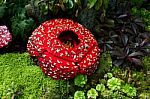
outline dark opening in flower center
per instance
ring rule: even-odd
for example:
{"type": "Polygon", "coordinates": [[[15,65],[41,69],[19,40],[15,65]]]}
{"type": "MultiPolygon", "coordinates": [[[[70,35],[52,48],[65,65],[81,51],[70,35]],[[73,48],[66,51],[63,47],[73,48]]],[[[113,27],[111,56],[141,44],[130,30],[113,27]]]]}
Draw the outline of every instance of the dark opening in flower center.
{"type": "Polygon", "coordinates": [[[80,43],[80,40],[78,39],[78,35],[76,34],[72,31],[63,31],[58,37],[59,40],[67,47],[72,48],[76,46],[80,43]]]}

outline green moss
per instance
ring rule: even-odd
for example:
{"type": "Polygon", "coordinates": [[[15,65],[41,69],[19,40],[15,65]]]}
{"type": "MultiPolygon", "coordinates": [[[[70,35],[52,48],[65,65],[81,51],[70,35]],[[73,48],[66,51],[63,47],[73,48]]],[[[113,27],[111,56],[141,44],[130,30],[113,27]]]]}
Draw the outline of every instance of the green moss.
{"type": "Polygon", "coordinates": [[[17,98],[22,99],[36,99],[40,98],[45,99],[53,99],[56,95],[58,96],[59,94],[59,97],[65,93],[66,87],[66,82],[64,81],[60,81],[52,80],[51,78],[47,77],[42,73],[41,69],[32,62],[28,54],[26,53],[21,54],[17,53],[12,53],[8,54],[0,55],[0,96],[2,99],[4,98],[9,99],[13,96],[15,96],[15,99],[17,98]]]}
{"type": "Polygon", "coordinates": [[[146,74],[145,81],[143,81],[142,86],[143,90],[144,88],[143,93],[141,93],[140,97],[143,97],[140,99],[149,99],[150,97],[150,56],[146,56],[143,58],[144,68],[145,66],[144,70],[145,68],[146,74]]]}
{"type": "Polygon", "coordinates": [[[145,56],[143,59],[144,66],[147,71],[150,71],[150,56],[145,56]]]}
{"type": "Polygon", "coordinates": [[[100,59],[100,64],[96,73],[101,73],[99,74],[103,75],[109,71],[112,66],[112,62],[111,55],[107,52],[103,53],[102,52],[100,59]]]}

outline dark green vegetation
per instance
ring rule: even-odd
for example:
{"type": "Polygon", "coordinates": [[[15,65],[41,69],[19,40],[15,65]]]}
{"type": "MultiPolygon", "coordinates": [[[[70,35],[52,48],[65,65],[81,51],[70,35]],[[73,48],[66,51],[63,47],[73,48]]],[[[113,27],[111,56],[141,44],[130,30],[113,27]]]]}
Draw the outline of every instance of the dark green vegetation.
{"type": "Polygon", "coordinates": [[[129,99],[133,98],[148,99],[150,98],[150,59],[149,54],[150,46],[149,42],[150,34],[150,0],[27,0],[0,0],[0,25],[6,25],[12,34],[13,36],[13,41],[7,47],[0,49],[0,53],[5,55],[0,55],[0,97],[8,99],[13,96],[20,99],[20,98],[27,99],[26,97],[46,99],[52,99],[49,97],[54,96],[55,99],[59,99],[60,97],[55,97],[55,96],[59,95],[63,98],[66,99],[66,97],[78,99],[78,97],[85,99],[88,97],[94,99],[95,97],[99,99],[103,98],[110,99],[116,98],[120,97],[129,99]],[[68,90],[62,89],[66,87],[59,86],[63,83],[65,84],[66,82],[56,81],[50,79],[44,76],[40,69],[32,62],[27,53],[21,54],[3,54],[10,52],[25,52],[28,38],[31,34],[34,29],[46,20],[54,19],[55,18],[68,18],[78,22],[87,28],[93,33],[97,40],[102,51],[100,62],[101,62],[100,66],[93,76],[87,77],[84,75],[80,75],[73,80],[67,82],[67,89],[68,90]],[[64,93],[60,94],[62,91],[64,93]],[[66,95],[65,91],[67,91],[66,95]]]}

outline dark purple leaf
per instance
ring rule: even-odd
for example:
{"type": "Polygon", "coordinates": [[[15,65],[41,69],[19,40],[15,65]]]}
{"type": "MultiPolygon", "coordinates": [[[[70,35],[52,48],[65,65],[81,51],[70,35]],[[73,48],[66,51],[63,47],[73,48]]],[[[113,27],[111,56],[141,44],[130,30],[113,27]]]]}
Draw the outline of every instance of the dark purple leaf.
{"type": "Polygon", "coordinates": [[[142,23],[142,20],[140,18],[137,18],[133,21],[137,23],[142,23]]]}
{"type": "Polygon", "coordinates": [[[111,45],[107,44],[106,45],[111,51],[113,48],[111,45]]]}
{"type": "Polygon", "coordinates": [[[107,41],[106,43],[111,44],[115,43],[112,41],[107,41]]]}
{"type": "Polygon", "coordinates": [[[141,52],[134,52],[128,55],[131,57],[138,56],[142,56],[145,55],[141,52]]]}
{"type": "Polygon", "coordinates": [[[147,42],[146,45],[146,47],[150,47],[150,42],[147,42]]]}
{"type": "Polygon", "coordinates": [[[131,58],[132,61],[131,62],[137,65],[142,65],[142,63],[140,59],[135,58],[131,58]]]}
{"type": "Polygon", "coordinates": [[[149,33],[145,32],[144,33],[140,33],[139,36],[140,37],[144,39],[149,39],[150,36],[149,33]]]}
{"type": "Polygon", "coordinates": [[[140,18],[136,18],[134,21],[136,24],[142,27],[145,27],[145,23],[144,25],[142,21],[140,18]]]}
{"type": "Polygon", "coordinates": [[[139,44],[139,43],[133,43],[130,45],[134,48],[135,48],[140,45],[139,44]]]}
{"type": "Polygon", "coordinates": [[[135,34],[137,34],[137,26],[135,24],[131,24],[131,26],[135,34]]]}
{"type": "Polygon", "coordinates": [[[124,45],[127,45],[128,41],[128,36],[127,35],[123,35],[121,39],[122,39],[124,45]]]}
{"type": "Polygon", "coordinates": [[[126,27],[125,32],[132,34],[133,34],[133,32],[130,28],[127,28],[126,27]]]}
{"type": "Polygon", "coordinates": [[[112,35],[111,38],[115,38],[119,36],[115,34],[116,35],[112,35]]]}
{"type": "Polygon", "coordinates": [[[121,66],[119,65],[123,64],[124,61],[122,60],[114,60],[113,63],[113,65],[117,66],[121,66]]]}
{"type": "Polygon", "coordinates": [[[126,55],[129,54],[130,50],[129,47],[126,47],[125,50],[126,55]]]}
{"type": "Polygon", "coordinates": [[[123,54],[119,51],[112,51],[110,52],[112,56],[122,56],[123,54]]]}
{"type": "Polygon", "coordinates": [[[127,17],[127,14],[123,14],[123,15],[118,16],[118,18],[123,18],[127,17]]]}
{"type": "Polygon", "coordinates": [[[123,24],[124,22],[123,21],[119,19],[119,20],[116,21],[120,24],[123,24]]]}
{"type": "Polygon", "coordinates": [[[144,39],[140,45],[142,47],[146,46],[144,47],[150,47],[150,41],[149,43],[147,39],[145,39],[145,41],[144,39]]]}
{"type": "Polygon", "coordinates": [[[125,60],[126,56],[124,55],[120,56],[119,58],[119,56],[115,58],[118,60],[120,59],[121,60],[125,60]]]}
{"type": "Polygon", "coordinates": [[[140,46],[144,46],[147,41],[146,39],[144,40],[143,40],[141,44],[140,45],[140,46]]]}
{"type": "Polygon", "coordinates": [[[141,50],[146,56],[150,51],[150,49],[141,49],[141,50]]]}
{"type": "Polygon", "coordinates": [[[138,25],[144,28],[145,26],[145,24],[141,23],[135,23],[138,25]]]}

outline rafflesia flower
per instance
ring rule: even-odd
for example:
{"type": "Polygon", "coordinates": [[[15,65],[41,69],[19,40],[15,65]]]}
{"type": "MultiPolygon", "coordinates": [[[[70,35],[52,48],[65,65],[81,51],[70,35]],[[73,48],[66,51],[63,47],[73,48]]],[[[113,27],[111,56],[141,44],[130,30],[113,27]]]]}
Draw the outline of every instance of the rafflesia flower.
{"type": "Polygon", "coordinates": [[[54,79],[58,79],[67,80],[73,78],[78,74],[82,74],[91,75],[96,69],[99,62],[100,50],[98,46],[98,44],[94,38],[94,37],[91,32],[78,23],[71,21],[73,20],[65,19],[52,19],[54,20],[47,21],[43,23],[37,28],[34,31],[28,41],[27,48],[27,49],[31,56],[33,56],[37,58],[39,64],[42,69],[43,72],[54,79]]]}
{"type": "Polygon", "coordinates": [[[1,48],[8,45],[8,43],[12,40],[12,36],[6,26],[0,26],[0,48],[1,48]]]}

